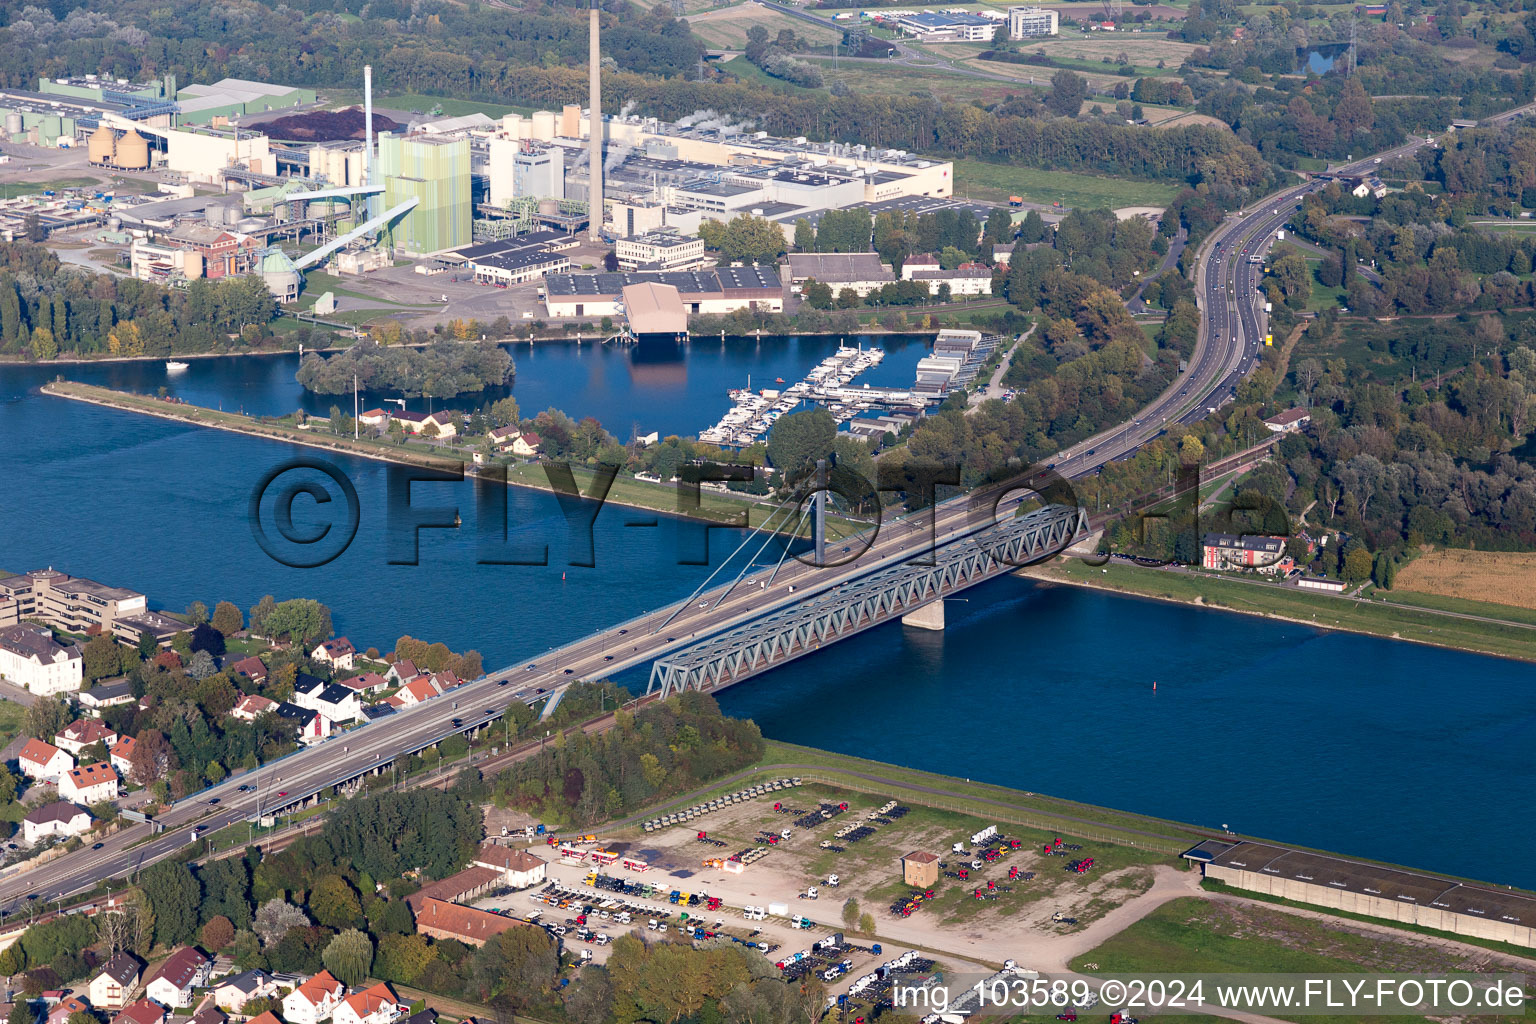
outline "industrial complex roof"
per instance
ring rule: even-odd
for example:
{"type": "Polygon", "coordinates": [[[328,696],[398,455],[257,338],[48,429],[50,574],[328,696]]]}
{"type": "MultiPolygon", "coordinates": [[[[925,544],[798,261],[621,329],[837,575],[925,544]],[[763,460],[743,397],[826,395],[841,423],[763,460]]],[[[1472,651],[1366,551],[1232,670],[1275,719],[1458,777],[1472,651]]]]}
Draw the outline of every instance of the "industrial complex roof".
{"type": "Polygon", "coordinates": [[[654,282],[643,282],[624,286],[622,293],[626,312],[632,329],[638,334],[667,334],[680,335],[686,333],[688,322],[687,312],[676,287],[654,282]]]}
{"type": "Polygon", "coordinates": [[[1528,924],[1536,923],[1536,895],[1504,891],[1345,858],[1246,841],[1231,843],[1210,839],[1185,852],[1183,857],[1204,863],[1302,881],[1312,884],[1494,920],[1528,924]]]}
{"type": "Polygon", "coordinates": [[[602,296],[619,296],[628,284],[654,283],[672,286],[683,294],[703,294],[748,289],[782,291],[782,284],[773,268],[753,265],[744,267],[730,267],[696,271],[594,273],[549,275],[544,282],[550,297],[583,295],[602,296]]]}

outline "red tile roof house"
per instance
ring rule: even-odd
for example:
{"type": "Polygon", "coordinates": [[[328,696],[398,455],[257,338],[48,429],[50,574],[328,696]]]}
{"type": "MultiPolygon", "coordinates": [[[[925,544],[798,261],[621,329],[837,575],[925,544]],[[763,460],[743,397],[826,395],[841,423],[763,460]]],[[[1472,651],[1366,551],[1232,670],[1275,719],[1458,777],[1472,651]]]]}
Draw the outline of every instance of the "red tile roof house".
{"type": "Polygon", "coordinates": [[[55,780],[74,768],[74,759],[66,752],[42,740],[30,738],[24,746],[18,756],[18,762],[22,773],[28,777],[40,780],[55,780]]]}
{"type": "Polygon", "coordinates": [[[259,695],[249,695],[242,698],[230,712],[231,716],[244,721],[253,721],[262,715],[276,710],[278,702],[259,695]]]}
{"type": "Polygon", "coordinates": [[[122,778],[132,780],[133,772],[131,761],[137,745],[136,738],[131,736],[122,736],[111,749],[109,761],[122,778]]]}
{"type": "Polygon", "coordinates": [[[386,678],[374,672],[368,672],[345,679],[339,680],[339,684],[360,693],[375,693],[388,688],[390,684],[386,678]]]}
{"type": "Polygon", "coordinates": [[[385,678],[392,684],[401,685],[413,679],[421,673],[410,659],[400,659],[392,664],[385,674],[385,678]]]}
{"type": "Polygon", "coordinates": [[[64,774],[59,780],[58,791],[62,799],[86,805],[97,803],[103,800],[114,800],[118,797],[119,776],[110,763],[103,761],[77,768],[64,774]]]}
{"type": "Polygon", "coordinates": [[[148,998],[168,1008],[192,1006],[192,989],[206,983],[212,966],[211,960],[194,947],[182,947],[174,952],[151,977],[146,986],[145,993],[148,998]]]}
{"type": "Polygon", "coordinates": [[[264,682],[268,674],[268,669],[259,657],[252,655],[235,662],[227,668],[232,677],[242,677],[259,685],[264,682]]]}
{"type": "Polygon", "coordinates": [[[289,993],[282,1001],[283,1017],[290,1024],[315,1024],[331,1016],[345,991],[345,986],[327,971],[323,970],[289,993]]]}
{"type": "Polygon", "coordinates": [[[401,688],[395,696],[401,702],[401,706],[411,706],[439,696],[440,692],[436,687],[430,677],[422,675],[416,678],[401,688]]]}
{"type": "Polygon", "coordinates": [[[99,742],[110,748],[117,742],[118,737],[116,732],[100,720],[92,718],[76,720],[54,737],[55,744],[73,755],[78,756],[83,748],[99,742]]]}
{"type": "Polygon", "coordinates": [[[409,1005],[401,1001],[388,984],[381,982],[344,998],[333,1014],[334,1024],[390,1024],[406,1015],[409,1005]]]}
{"type": "Polygon", "coordinates": [[[147,999],[141,999],[123,1008],[112,1020],[112,1024],[163,1024],[167,1016],[166,1010],[147,999]]]}
{"type": "Polygon", "coordinates": [[[310,657],[317,661],[330,664],[334,669],[353,669],[356,650],[350,641],[345,636],[319,644],[311,653],[310,657]]]}
{"type": "Polygon", "coordinates": [[[45,1024],[63,1024],[71,1014],[78,1012],[90,1013],[90,1007],[88,1003],[74,995],[67,995],[52,1007],[47,1016],[45,1024]]]}

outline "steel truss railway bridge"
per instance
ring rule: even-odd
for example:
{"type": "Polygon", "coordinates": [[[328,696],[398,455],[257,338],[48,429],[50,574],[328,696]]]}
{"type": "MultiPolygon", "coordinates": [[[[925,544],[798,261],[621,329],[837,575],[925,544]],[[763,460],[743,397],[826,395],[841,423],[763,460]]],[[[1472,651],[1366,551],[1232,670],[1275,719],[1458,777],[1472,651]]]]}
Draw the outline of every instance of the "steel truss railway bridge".
{"type": "Polygon", "coordinates": [[[943,628],[942,601],[956,593],[1021,566],[1059,554],[1089,533],[1087,511],[1076,507],[1049,505],[938,549],[930,560],[914,559],[852,581],[654,662],[647,691],[664,697],[684,689],[715,690],[733,684],[898,617],[925,628],[943,628]]]}

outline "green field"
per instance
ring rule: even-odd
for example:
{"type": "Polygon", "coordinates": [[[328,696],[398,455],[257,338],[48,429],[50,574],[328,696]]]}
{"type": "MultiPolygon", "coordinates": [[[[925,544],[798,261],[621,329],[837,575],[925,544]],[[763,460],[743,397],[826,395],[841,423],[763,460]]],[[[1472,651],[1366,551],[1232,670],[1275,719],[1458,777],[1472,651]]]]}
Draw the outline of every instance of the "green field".
{"type": "Polygon", "coordinates": [[[98,188],[101,182],[94,178],[72,177],[46,181],[33,181],[11,182],[0,184],[0,199],[11,199],[26,195],[37,194],[49,189],[80,188],[98,188]]]}
{"type": "Polygon", "coordinates": [[[956,196],[1006,202],[1010,195],[1018,195],[1028,201],[1048,204],[1060,201],[1065,207],[1114,208],[1137,206],[1164,208],[1180,191],[1180,186],[1167,182],[1152,182],[1063,171],[1051,171],[970,159],[955,160],[956,196]]]}
{"type": "Polygon", "coordinates": [[[1198,598],[1208,607],[1251,614],[1282,617],[1322,628],[1343,629],[1536,662],[1536,630],[1520,625],[1458,619],[1426,610],[1397,608],[1375,603],[1232,579],[1116,564],[1097,568],[1078,561],[1065,561],[1036,570],[1037,578],[1077,583],[1146,597],[1192,603],[1198,598]]]}
{"type": "Polygon", "coordinates": [[[27,709],[20,704],[7,700],[0,700],[0,747],[6,745],[21,732],[25,719],[27,709]]]}
{"type": "Polygon", "coordinates": [[[1418,607],[1461,614],[1481,616],[1536,625],[1536,610],[1509,605],[1399,589],[1385,591],[1372,586],[1366,591],[1370,596],[1394,603],[1412,605],[1418,607]]]}

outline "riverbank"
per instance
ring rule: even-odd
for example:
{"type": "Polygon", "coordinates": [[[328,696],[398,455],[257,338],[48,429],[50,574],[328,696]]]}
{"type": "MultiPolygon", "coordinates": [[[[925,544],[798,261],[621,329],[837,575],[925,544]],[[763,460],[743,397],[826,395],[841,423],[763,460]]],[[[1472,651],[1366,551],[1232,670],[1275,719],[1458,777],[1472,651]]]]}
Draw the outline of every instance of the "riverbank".
{"type": "MultiPolygon", "coordinates": [[[[153,417],[375,460],[452,473],[475,471],[472,465],[451,453],[440,454],[390,442],[335,435],[219,410],[70,381],[52,381],[40,387],[43,394],[153,417]]],[[[682,511],[677,488],[620,474],[612,484],[605,502],[668,515],[732,525],[762,526],[780,507],[774,504],[743,499],[702,487],[698,509],[682,511]]],[[[555,494],[541,465],[530,463],[508,466],[507,484],[555,494]]],[[[866,524],[829,515],[827,523],[829,536],[839,541],[864,529],[866,524]]],[[[572,467],[576,484],[585,494],[595,474],[591,469],[572,467]]],[[[784,517],[781,513],[770,530],[782,530],[784,517]]]]}
{"type": "Polygon", "coordinates": [[[1292,622],[1323,629],[1345,631],[1536,663],[1536,628],[1515,618],[1502,619],[1392,604],[1381,600],[1356,599],[1254,581],[1216,577],[1184,571],[1140,567],[1116,561],[1098,568],[1072,559],[1022,569],[1019,574],[1041,582],[1069,585],[1292,622]]]}

